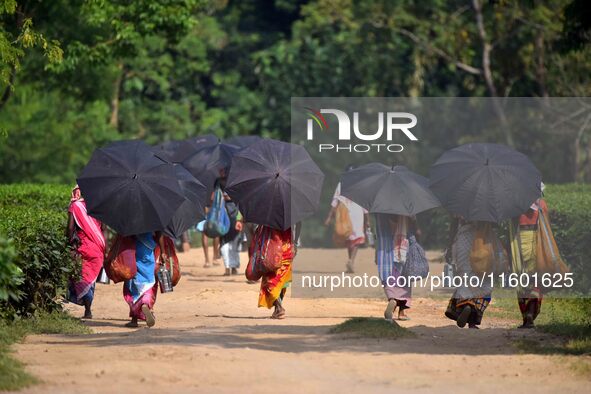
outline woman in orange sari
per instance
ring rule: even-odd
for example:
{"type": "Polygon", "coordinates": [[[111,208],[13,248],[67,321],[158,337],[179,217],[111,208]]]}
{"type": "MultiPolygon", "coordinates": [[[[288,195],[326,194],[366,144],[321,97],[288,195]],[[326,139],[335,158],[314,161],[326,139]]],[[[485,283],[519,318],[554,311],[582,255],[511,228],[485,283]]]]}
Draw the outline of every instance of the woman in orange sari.
{"type": "MultiPolygon", "coordinates": [[[[299,223],[294,226],[293,230],[290,228],[282,232],[283,246],[283,250],[281,266],[273,272],[266,273],[262,275],[258,306],[265,307],[269,309],[274,307],[274,311],[271,316],[272,319],[285,319],[286,311],[283,305],[284,296],[291,283],[292,277],[292,262],[297,252],[297,244],[299,239],[300,225],[299,223]]],[[[248,272],[247,273],[247,278],[251,279],[248,272]]]]}

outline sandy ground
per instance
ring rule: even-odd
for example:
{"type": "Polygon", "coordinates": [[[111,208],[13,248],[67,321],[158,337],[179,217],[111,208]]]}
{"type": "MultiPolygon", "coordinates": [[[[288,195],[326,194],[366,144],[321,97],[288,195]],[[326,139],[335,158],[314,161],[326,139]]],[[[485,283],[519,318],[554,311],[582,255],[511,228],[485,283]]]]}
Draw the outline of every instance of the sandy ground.
{"type": "MultiPolygon", "coordinates": [[[[517,392],[589,392],[589,378],[574,372],[571,366],[582,359],[576,357],[521,354],[512,342],[521,338],[543,341],[553,339],[538,332],[516,330],[517,322],[486,316],[481,330],[460,329],[443,316],[445,301],[417,297],[409,314],[413,320],[399,323],[415,332],[416,336],[397,340],[348,338],[328,333],[330,327],[354,316],[383,316],[384,300],[376,298],[297,298],[289,295],[286,301],[287,319],[279,321],[269,319],[270,311],[257,308],[258,284],[247,284],[243,275],[224,278],[222,267],[202,268],[203,258],[200,250],[195,249],[180,255],[183,277],[173,293],[159,294],[155,309],[158,324],[153,328],[128,329],[123,326],[127,321],[128,309],[121,296],[121,284],[98,285],[93,309],[94,319],[86,322],[95,334],[80,336],[45,335],[27,337],[25,342],[15,347],[16,355],[42,383],[23,392],[88,393],[100,392],[153,393],[215,392],[219,393],[254,392],[268,393],[363,392],[517,392]]],[[[297,273],[343,271],[343,251],[302,249],[294,264],[297,273]]],[[[359,271],[375,272],[370,250],[361,250],[358,262],[359,271]]],[[[73,315],[82,316],[82,309],[72,306],[70,310],[73,315]]]]}

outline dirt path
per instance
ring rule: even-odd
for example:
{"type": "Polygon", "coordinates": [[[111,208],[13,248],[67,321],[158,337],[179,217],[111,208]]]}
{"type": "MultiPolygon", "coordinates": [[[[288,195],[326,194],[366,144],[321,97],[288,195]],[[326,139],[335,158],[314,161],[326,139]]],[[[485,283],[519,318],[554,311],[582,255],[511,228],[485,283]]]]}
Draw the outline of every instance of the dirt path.
{"type": "MultiPolygon", "coordinates": [[[[17,357],[27,364],[27,369],[45,382],[24,392],[30,393],[51,392],[61,393],[124,392],[128,393],[209,392],[227,393],[246,392],[280,393],[303,392],[455,392],[530,392],[588,392],[590,380],[573,372],[570,365],[578,360],[574,357],[520,354],[511,342],[523,336],[536,340],[548,340],[546,335],[514,329],[516,322],[486,317],[480,330],[459,329],[443,317],[444,303],[426,298],[414,299],[412,320],[400,323],[416,333],[416,337],[393,340],[350,339],[328,334],[331,326],[354,316],[382,316],[385,301],[376,299],[317,299],[287,298],[288,319],[281,321],[268,320],[269,311],[256,308],[258,285],[248,285],[242,275],[229,278],[221,276],[222,268],[203,269],[201,251],[194,249],[188,253],[180,254],[184,277],[174,293],[158,295],[156,306],[157,324],[154,328],[125,329],[128,309],[121,296],[121,285],[98,285],[94,309],[94,320],[86,322],[96,332],[92,335],[68,337],[59,335],[31,336],[16,348],[17,357]]],[[[321,250],[301,250],[302,262],[296,269],[311,269],[312,261],[331,261],[332,257],[321,250]]],[[[370,250],[361,250],[359,265],[372,270],[370,250]]],[[[71,313],[79,317],[83,312],[74,306],[71,313]]],[[[343,268],[339,261],[331,264],[336,271],[343,268]]]]}

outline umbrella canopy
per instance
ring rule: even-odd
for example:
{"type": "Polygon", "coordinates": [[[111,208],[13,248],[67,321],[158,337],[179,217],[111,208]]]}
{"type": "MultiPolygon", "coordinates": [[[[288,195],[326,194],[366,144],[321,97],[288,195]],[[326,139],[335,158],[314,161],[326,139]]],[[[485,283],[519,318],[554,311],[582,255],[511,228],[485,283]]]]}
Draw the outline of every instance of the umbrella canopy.
{"type": "Polygon", "coordinates": [[[428,179],[411,171],[403,166],[389,166],[379,163],[370,163],[348,171],[341,176],[341,194],[366,209],[371,213],[380,213],[412,216],[426,210],[440,206],[439,202],[429,189],[429,183],[428,179]]]}
{"type": "Polygon", "coordinates": [[[238,205],[247,222],[265,225],[278,229],[284,230],[309,216],[313,215],[318,208],[324,175],[302,146],[274,140],[264,139],[237,153],[233,158],[232,163],[225,190],[238,205]]]}
{"type": "Polygon", "coordinates": [[[206,186],[209,192],[213,191],[214,184],[216,179],[223,176],[227,176],[232,160],[233,155],[242,149],[237,146],[219,142],[214,145],[211,145],[195,152],[185,160],[183,161],[182,165],[196,178],[206,186]]]}
{"type": "Polygon", "coordinates": [[[217,136],[210,134],[193,137],[183,140],[175,141],[170,141],[154,146],[153,149],[156,155],[167,161],[175,163],[180,163],[182,162],[202,149],[212,147],[218,144],[220,141],[217,136]]]}
{"type": "Polygon", "coordinates": [[[161,230],[169,223],[176,210],[185,199],[176,177],[173,165],[156,157],[149,146],[140,141],[120,141],[95,150],[90,160],[77,179],[82,194],[86,202],[88,213],[111,227],[123,236],[161,230]]]}
{"type": "Polygon", "coordinates": [[[184,232],[204,218],[205,214],[205,208],[207,201],[207,188],[187,171],[182,165],[174,164],[176,177],[185,199],[181,205],[177,209],[170,222],[163,231],[168,235],[174,238],[179,238],[184,232]]]}
{"type": "Polygon", "coordinates": [[[225,143],[237,146],[241,148],[245,148],[261,140],[262,138],[258,136],[254,135],[248,135],[244,136],[238,136],[230,138],[225,140],[225,143]]]}
{"type": "Polygon", "coordinates": [[[541,194],[541,175],[527,156],[504,145],[485,143],[471,143],[454,148],[444,153],[430,169],[430,187],[445,208],[454,214],[462,216],[465,220],[497,222],[523,214],[541,194]]]}

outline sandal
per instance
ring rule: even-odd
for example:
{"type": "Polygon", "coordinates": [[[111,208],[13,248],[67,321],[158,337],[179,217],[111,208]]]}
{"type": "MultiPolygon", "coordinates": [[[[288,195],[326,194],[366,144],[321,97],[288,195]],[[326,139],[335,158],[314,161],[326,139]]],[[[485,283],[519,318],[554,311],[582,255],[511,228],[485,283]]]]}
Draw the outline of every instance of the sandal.
{"type": "Polygon", "coordinates": [[[138,326],[138,325],[137,321],[131,321],[127,323],[126,322],[125,327],[130,328],[137,328],[138,326]]]}

